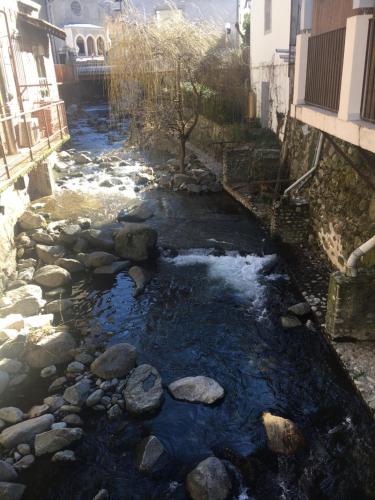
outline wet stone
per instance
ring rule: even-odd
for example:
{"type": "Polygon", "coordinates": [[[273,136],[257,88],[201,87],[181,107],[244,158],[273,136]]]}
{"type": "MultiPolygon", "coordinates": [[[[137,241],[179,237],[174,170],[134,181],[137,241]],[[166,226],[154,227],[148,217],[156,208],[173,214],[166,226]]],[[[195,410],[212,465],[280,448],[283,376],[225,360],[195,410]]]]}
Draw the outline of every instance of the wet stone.
{"type": "Polygon", "coordinates": [[[147,364],[143,364],[134,369],[127,381],[124,391],[124,397],[127,411],[134,414],[140,414],[155,411],[161,407],[163,396],[163,391],[161,378],[157,370],[153,367],[147,364]]]}
{"type": "Polygon", "coordinates": [[[214,379],[203,376],[198,376],[196,377],[186,377],[178,380],[170,384],[168,388],[172,395],[177,399],[192,402],[198,402],[208,404],[212,404],[224,397],[224,390],[214,379]]]}
{"type": "Polygon", "coordinates": [[[166,452],[162,444],[159,439],[155,436],[149,436],[142,441],[138,446],[136,452],[136,465],[139,471],[145,473],[152,473],[160,470],[165,463],[166,456],[166,452]]]}

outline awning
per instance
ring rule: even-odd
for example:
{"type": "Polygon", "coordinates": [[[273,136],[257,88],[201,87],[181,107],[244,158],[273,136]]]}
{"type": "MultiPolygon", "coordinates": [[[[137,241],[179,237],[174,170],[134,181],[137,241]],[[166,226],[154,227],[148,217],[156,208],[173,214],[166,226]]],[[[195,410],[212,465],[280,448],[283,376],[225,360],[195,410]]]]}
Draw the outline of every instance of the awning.
{"type": "Polygon", "coordinates": [[[43,31],[60,39],[65,40],[66,38],[66,33],[61,29],[56,26],[49,23],[41,19],[33,17],[23,13],[19,12],[18,15],[18,19],[23,22],[27,23],[35,28],[43,31]]]}

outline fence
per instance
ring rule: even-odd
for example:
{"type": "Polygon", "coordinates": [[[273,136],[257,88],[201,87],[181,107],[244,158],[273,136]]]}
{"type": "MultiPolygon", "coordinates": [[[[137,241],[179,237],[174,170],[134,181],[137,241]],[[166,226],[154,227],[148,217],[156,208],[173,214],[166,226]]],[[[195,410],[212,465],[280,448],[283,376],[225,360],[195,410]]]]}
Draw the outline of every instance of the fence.
{"type": "Polygon", "coordinates": [[[362,101],[362,109],[361,114],[363,119],[368,121],[375,122],[375,18],[369,20],[369,27],[366,57],[366,65],[363,88],[362,101]]]}
{"type": "Polygon", "coordinates": [[[306,85],[305,102],[335,112],[339,109],[344,53],[346,28],[339,29],[314,36],[309,38],[307,69],[306,85]]]}
{"type": "Polygon", "coordinates": [[[22,174],[25,165],[40,159],[49,149],[62,141],[68,134],[68,128],[64,104],[63,100],[51,103],[41,105],[29,111],[7,116],[0,118],[0,187],[6,182],[15,178],[22,174]]]}

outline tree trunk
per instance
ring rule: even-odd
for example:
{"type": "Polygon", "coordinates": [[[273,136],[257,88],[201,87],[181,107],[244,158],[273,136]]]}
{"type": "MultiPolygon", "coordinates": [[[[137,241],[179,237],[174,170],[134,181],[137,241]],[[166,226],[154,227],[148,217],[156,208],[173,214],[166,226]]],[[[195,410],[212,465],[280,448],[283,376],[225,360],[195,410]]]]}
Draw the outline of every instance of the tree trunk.
{"type": "Polygon", "coordinates": [[[185,166],[186,148],[186,138],[184,137],[182,138],[180,138],[180,172],[183,173],[185,172],[185,166]]]}

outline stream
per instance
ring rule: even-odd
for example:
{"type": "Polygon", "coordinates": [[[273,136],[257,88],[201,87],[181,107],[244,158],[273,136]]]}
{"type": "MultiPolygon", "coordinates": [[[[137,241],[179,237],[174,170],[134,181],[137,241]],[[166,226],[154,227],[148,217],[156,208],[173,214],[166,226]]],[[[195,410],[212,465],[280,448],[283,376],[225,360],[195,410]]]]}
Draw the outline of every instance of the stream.
{"type": "MultiPolygon", "coordinates": [[[[75,448],[77,462],[70,464],[53,464],[48,456],[39,458],[34,466],[20,476],[27,486],[24,499],[43,500],[91,500],[102,487],[109,491],[111,500],[188,499],[184,484],[186,476],[198,462],[213,454],[225,461],[233,484],[232,499],[242,500],[295,499],[338,499],[343,500],[375,498],[375,432],[373,420],[322,333],[305,326],[283,331],[279,318],[288,307],[301,301],[288,276],[287,270],[280,257],[274,266],[276,249],[255,218],[225,193],[192,195],[157,189],[135,191],[131,180],[124,181],[123,188],[99,186],[109,176],[97,167],[82,167],[83,176],[63,179],[56,195],[43,209],[57,218],[73,220],[79,216],[91,217],[94,227],[115,227],[117,213],[129,202],[140,197],[155,215],[147,222],[159,232],[159,246],[177,251],[163,253],[150,267],[153,277],[144,294],[133,298],[133,283],[126,271],[107,281],[91,277],[75,281],[73,288],[76,323],[96,332],[98,343],[128,342],[138,349],[138,363],[149,363],[159,371],[165,386],[184,376],[206,375],[218,381],[225,389],[225,398],[213,406],[177,401],[165,390],[164,404],[156,415],[134,419],[125,412],[119,420],[109,421],[105,415],[84,410],[84,438],[75,448]],[[264,411],[293,420],[304,435],[308,445],[294,456],[276,455],[267,449],[267,440],[261,417],[264,411]],[[144,476],[135,468],[134,453],[139,441],[150,434],[157,436],[169,454],[168,465],[156,476],[144,476]]],[[[108,107],[102,104],[84,106],[87,115],[69,124],[72,140],[66,147],[88,152],[92,155],[114,152],[133,164],[126,169],[137,171],[146,161],[140,153],[128,147],[123,133],[98,131],[96,124],[108,121],[108,107]]],[[[41,401],[39,387],[26,398],[41,401]]]]}

